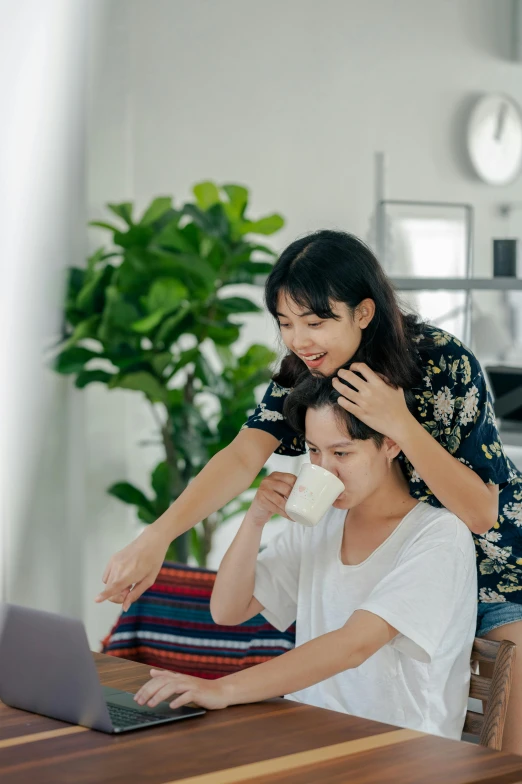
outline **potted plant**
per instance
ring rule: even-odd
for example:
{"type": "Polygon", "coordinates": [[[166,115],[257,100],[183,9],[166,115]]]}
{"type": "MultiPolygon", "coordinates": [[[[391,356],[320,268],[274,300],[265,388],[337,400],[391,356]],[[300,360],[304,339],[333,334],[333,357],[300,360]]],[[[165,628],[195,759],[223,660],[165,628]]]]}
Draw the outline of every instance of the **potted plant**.
{"type": "MultiPolygon", "coordinates": [[[[111,248],[101,247],[91,255],[85,268],[70,267],[65,297],[63,339],[55,365],[57,372],[74,376],[75,386],[81,389],[94,382],[106,384],[109,389],[122,388],[144,395],[152,408],[165,458],[152,470],[150,490],[144,491],[123,480],[111,486],[107,491],[125,503],[135,506],[140,520],[150,524],[167,509],[210,458],[232,440],[255,405],[255,388],[269,380],[274,354],[263,345],[253,345],[240,355],[232,350],[241,333],[241,315],[261,310],[249,297],[227,296],[227,287],[239,283],[257,286],[273,266],[275,251],[255,240],[255,235],[272,235],[284,225],[283,218],[274,214],[252,221],[247,215],[249,191],[241,186],[204,182],[193,187],[194,201],[175,208],[170,197],[155,198],[138,220],[134,216],[132,203],[111,204],[107,207],[119,220],[118,224],[95,221],[91,224],[111,232],[111,248]]],[[[186,562],[189,555],[205,566],[215,528],[247,503],[240,499],[204,520],[171,545],[166,558],[186,562]]]]}

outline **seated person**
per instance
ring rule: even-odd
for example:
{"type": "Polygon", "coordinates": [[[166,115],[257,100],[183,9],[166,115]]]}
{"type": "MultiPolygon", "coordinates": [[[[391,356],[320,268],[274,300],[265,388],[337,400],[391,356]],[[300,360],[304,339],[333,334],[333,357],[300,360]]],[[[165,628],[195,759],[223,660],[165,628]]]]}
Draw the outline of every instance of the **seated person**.
{"type": "Polygon", "coordinates": [[[213,681],[153,669],[152,678],[136,695],[138,703],[152,705],[176,695],[172,708],[191,702],[213,709],[286,695],[290,699],[374,720],[459,739],[466,712],[470,673],[470,658],[476,623],[476,580],[475,551],[470,531],[453,513],[412,499],[398,459],[399,448],[392,440],[370,429],[337,404],[338,395],[328,379],[310,377],[295,388],[286,401],[285,412],[292,426],[306,436],[311,461],[340,477],[346,488],[316,527],[306,527],[289,521],[286,529],[259,554],[262,529],[274,513],[284,514],[284,504],[296,478],[291,474],[273,473],[262,482],[240,528],[219,569],[211,601],[211,611],[217,624],[234,625],[243,623],[260,612],[281,631],[296,620],[296,648],[275,659],[213,681]]]}

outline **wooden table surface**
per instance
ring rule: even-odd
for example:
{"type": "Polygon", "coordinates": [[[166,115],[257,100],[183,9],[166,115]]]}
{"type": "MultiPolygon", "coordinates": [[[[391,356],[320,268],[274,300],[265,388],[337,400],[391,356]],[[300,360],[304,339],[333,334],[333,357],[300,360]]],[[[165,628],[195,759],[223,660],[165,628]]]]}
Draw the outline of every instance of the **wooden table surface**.
{"type": "MultiPolygon", "coordinates": [[[[181,722],[117,736],[111,736],[9,708],[0,703],[0,784],[78,784],[85,782],[104,784],[167,784],[174,782],[197,784],[231,784],[235,782],[321,783],[326,782],[425,784],[512,784],[522,781],[522,757],[487,750],[471,744],[452,741],[283,700],[275,700],[259,704],[233,707],[181,722]]],[[[148,679],[149,667],[94,653],[102,684],[134,692],[148,679]]]]}

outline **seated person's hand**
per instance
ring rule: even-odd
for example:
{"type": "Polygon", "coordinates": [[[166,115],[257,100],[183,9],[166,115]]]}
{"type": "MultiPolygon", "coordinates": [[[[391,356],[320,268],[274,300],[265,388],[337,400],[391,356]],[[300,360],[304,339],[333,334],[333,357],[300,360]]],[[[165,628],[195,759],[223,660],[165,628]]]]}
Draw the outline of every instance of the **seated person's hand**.
{"type": "Polygon", "coordinates": [[[263,479],[257,491],[249,511],[250,516],[256,525],[262,526],[269,520],[272,515],[279,515],[289,519],[285,511],[285,504],[296,481],[296,476],[290,473],[274,472],[263,479]]]}
{"type": "Polygon", "coordinates": [[[211,681],[191,676],[160,670],[152,669],[150,673],[152,677],[136,694],[134,699],[138,704],[153,708],[163,701],[167,701],[176,694],[176,698],[170,703],[170,707],[174,709],[193,702],[197,705],[210,710],[222,709],[229,705],[222,679],[211,681]]]}

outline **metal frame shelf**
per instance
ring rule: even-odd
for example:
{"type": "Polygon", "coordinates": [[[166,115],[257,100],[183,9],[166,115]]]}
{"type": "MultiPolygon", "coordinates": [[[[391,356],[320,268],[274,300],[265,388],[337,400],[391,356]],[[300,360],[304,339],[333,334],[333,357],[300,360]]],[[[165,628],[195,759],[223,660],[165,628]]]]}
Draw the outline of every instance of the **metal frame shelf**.
{"type": "Polygon", "coordinates": [[[522,290],[522,279],[511,277],[481,278],[424,278],[420,277],[410,278],[403,278],[391,277],[390,279],[396,289],[400,291],[445,290],[461,291],[480,290],[490,290],[505,291],[522,290]]]}

